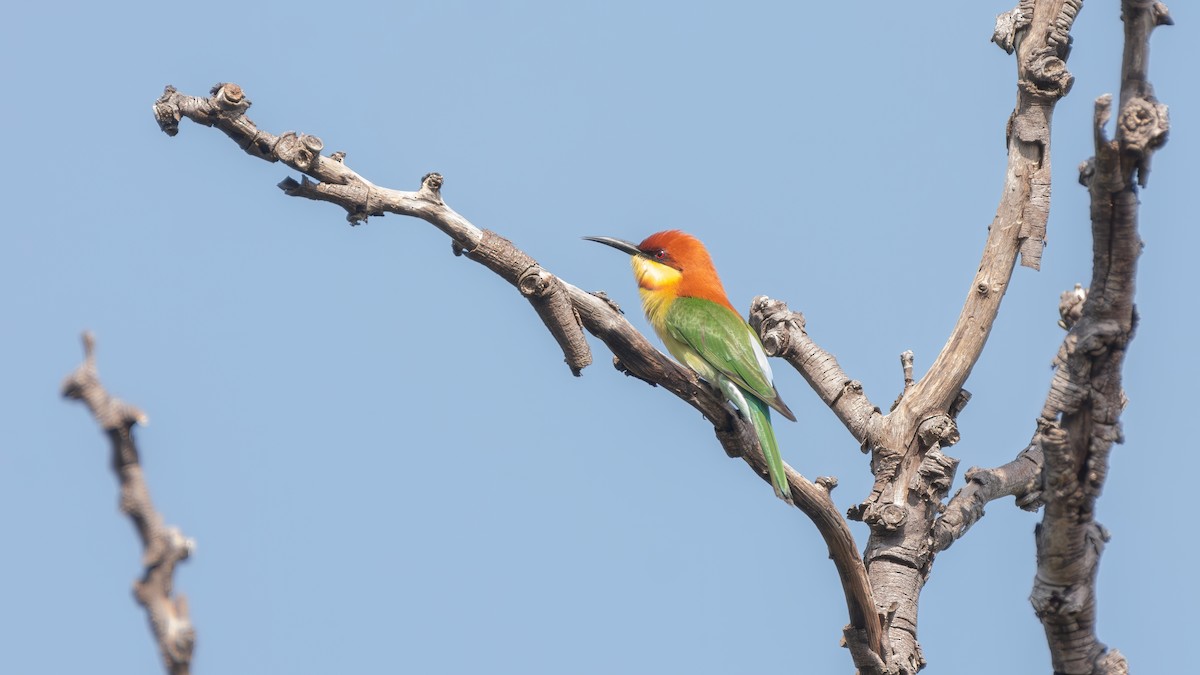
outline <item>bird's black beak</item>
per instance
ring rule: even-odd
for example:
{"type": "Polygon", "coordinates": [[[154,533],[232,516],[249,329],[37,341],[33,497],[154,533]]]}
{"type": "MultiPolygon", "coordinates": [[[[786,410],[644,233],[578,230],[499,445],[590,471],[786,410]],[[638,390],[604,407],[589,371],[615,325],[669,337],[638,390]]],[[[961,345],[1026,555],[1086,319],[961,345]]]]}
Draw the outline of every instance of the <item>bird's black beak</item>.
{"type": "Polygon", "coordinates": [[[600,243],[605,244],[618,250],[634,256],[641,256],[645,254],[634,244],[624,240],[608,237],[585,236],[583,239],[600,243]]]}

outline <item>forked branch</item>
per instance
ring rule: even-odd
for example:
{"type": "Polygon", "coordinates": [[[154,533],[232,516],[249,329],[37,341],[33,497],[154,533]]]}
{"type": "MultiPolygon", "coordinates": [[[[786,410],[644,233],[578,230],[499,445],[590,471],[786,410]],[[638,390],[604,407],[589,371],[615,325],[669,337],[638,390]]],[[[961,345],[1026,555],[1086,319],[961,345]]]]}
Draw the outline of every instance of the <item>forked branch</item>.
{"type": "MultiPolygon", "coordinates": [[[[442,175],[427,173],[417,191],[407,192],[377,186],[347,167],[344,153],[322,156],[323,142],[314,136],[289,132],[276,136],[260,129],[244,114],[251,104],[239,86],[225,82],[214,87],[207,99],[185,95],[168,86],[153,108],[161,129],[171,136],[178,133],[178,122],[185,118],[220,129],[250,155],[272,162],[279,161],[306,175],[299,181],[289,178],[278,184],[289,195],[329,202],[344,208],[352,225],[388,213],[417,217],[432,224],[452,238],[454,251],[487,267],[525,293],[559,344],[574,375],[592,361],[581,328],[599,337],[613,352],[627,373],[665,388],[697,409],[710,421],[727,455],[742,458],[763,480],[767,480],[766,464],[751,427],[689,369],[683,368],[654,348],[607,299],[585,292],[552,275],[502,236],[478,228],[448,206],[441,197],[442,175]]],[[[787,477],[796,506],[811,518],[826,541],[843,583],[850,619],[845,635],[856,664],[863,673],[882,672],[887,659],[880,619],[863,564],[846,522],[828,496],[831,480],[816,485],[788,466],[787,477]]]]}
{"type": "MultiPolygon", "coordinates": [[[[1030,267],[1039,268],[1050,203],[1050,132],[1054,106],[1072,87],[1073,77],[1066,68],[1071,29],[1082,0],[1020,0],[1018,7],[998,19],[995,42],[1016,56],[1017,100],[1007,127],[1007,167],[1001,199],[988,231],[981,259],[954,327],[945,344],[924,375],[912,382],[912,355],[904,355],[905,388],[889,412],[882,416],[859,395],[859,387],[837,372],[833,361],[816,354],[801,359],[831,364],[830,373],[818,379],[823,398],[837,402],[835,410],[857,440],[872,454],[871,468],[875,478],[870,494],[849,513],[872,527],[864,557],[877,601],[890,609],[886,629],[893,673],[912,675],[926,665],[917,639],[919,598],[937,553],[983,512],[959,501],[958,522],[938,520],[959,462],[942,451],[959,440],[956,418],[970,395],[963,389],[987,342],[1018,260],[1030,267]]],[[[786,333],[802,341],[804,331],[790,328],[786,333]]],[[[972,500],[987,496],[974,489],[966,492],[972,500]]]]}
{"type": "Polygon", "coordinates": [[[1023,265],[1039,270],[1050,205],[1051,173],[1051,123],[1055,103],[1069,92],[1075,80],[1066,67],[1072,25],[1083,0],[1021,1],[1015,10],[998,18],[994,41],[1016,56],[1018,92],[1016,105],[1008,124],[1008,162],[1003,194],[990,228],[980,265],[958,319],[945,346],[915,388],[905,399],[923,409],[944,410],[952,404],[981,354],[1011,280],[1018,253],[1023,265]]]}
{"type": "Polygon", "coordinates": [[[983,517],[986,504],[1001,497],[1014,496],[1019,507],[1029,510],[1034,510],[1041,505],[1040,490],[1043,454],[1039,446],[1032,444],[1021,451],[1014,460],[1000,467],[985,469],[973,467],[965,473],[966,485],[951,499],[943,513],[935,522],[931,537],[933,549],[939,552],[948,548],[983,517]]]}

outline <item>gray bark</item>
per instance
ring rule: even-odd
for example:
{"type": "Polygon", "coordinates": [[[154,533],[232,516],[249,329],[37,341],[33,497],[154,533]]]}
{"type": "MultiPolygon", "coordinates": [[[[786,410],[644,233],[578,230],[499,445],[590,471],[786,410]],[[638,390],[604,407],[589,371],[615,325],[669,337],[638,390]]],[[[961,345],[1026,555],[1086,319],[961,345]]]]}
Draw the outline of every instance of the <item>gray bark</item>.
{"type": "Polygon", "coordinates": [[[166,671],[170,675],[185,675],[189,673],[196,636],[189,617],[186,596],[180,594],[173,596],[173,577],[176,565],[189,557],[195,546],[194,540],[184,536],[178,528],[165,525],[163,517],[154,507],[139,459],[139,453],[131,430],[135,424],[145,424],[148,418],[141,410],[111,396],[100,382],[95,364],[94,339],[90,333],[83,336],[85,360],[62,384],[61,391],[65,398],[83,401],[111,442],[112,467],[120,482],[120,509],[131,518],[143,545],[143,574],[134,584],[134,596],[145,610],[166,671]]]}
{"type": "MultiPolygon", "coordinates": [[[[991,500],[1012,494],[1021,508],[1047,507],[1038,534],[1038,573],[1032,599],[1046,630],[1056,673],[1117,673],[1125,661],[1094,638],[1094,577],[1105,532],[1090,516],[1105,475],[1109,448],[1120,436],[1120,365],[1135,322],[1132,297],[1137,250],[1135,177],[1144,186],[1152,152],[1166,140],[1166,112],[1149,89],[1145,43],[1152,26],[1170,21],[1162,4],[1125,0],[1126,46],[1117,137],[1109,142],[1101,129],[1109,105],[1101,99],[1096,120],[1097,157],[1083,169],[1091,193],[1095,253],[1092,287],[1063,294],[1063,326],[1070,330],[1056,361],[1058,370],[1033,440],[1012,462],[994,469],[970,469],[964,489],[947,501],[959,461],[944,452],[960,439],[956,419],[971,395],[963,388],[986,343],[1017,262],[1039,268],[1050,204],[1050,131],[1055,103],[1069,92],[1074,79],[1066,68],[1073,22],[1083,0],[1021,0],[1015,9],[998,17],[993,41],[1016,58],[1016,103],[1006,129],[1008,156],[1001,200],[990,225],[978,269],[948,340],[923,377],[913,379],[913,353],[901,355],[905,387],[886,413],[871,401],[861,384],[807,334],[803,316],[780,301],[759,296],[752,304],[750,318],[769,355],[783,358],[800,372],[871,459],[874,486],[847,515],[870,526],[865,553],[858,554],[846,521],[828,497],[836,478],[809,479],[786,468],[794,501],[823,535],[843,585],[849,619],[843,637],[859,673],[916,674],[926,663],[917,637],[919,597],[937,555],[970,530],[991,500]]],[[[185,96],[169,86],[153,108],[162,130],[175,136],[182,118],[219,129],[250,155],[289,166],[305,175],[279,183],[285,194],[338,204],[353,225],[388,212],[423,219],[450,236],[453,252],[483,265],[522,291],[559,344],[569,367],[576,376],[591,360],[583,330],[603,340],[621,371],[667,390],[706,415],[727,455],[740,458],[766,481],[766,465],[754,434],[722,397],[650,344],[602,293],[587,293],[548,272],[501,235],[478,228],[449,207],[441,197],[442,175],[427,173],[416,192],[379,187],[349,168],[341,151],[325,157],[319,137],[290,132],[277,136],[258,128],[245,114],[251,103],[238,85],[223,82],[206,97],[185,96]]]]}
{"type": "Polygon", "coordinates": [[[1096,155],[1081,166],[1081,182],[1089,188],[1093,241],[1093,274],[1089,290],[1064,293],[1062,312],[1068,333],[1055,360],[1056,370],[1034,440],[1046,456],[1041,488],[1046,508],[1036,534],[1038,567],[1030,600],[1044,626],[1056,674],[1127,674],[1129,666],[1118,650],[1109,650],[1096,636],[1095,579],[1108,531],[1094,519],[1094,507],[1105,481],[1112,444],[1124,441],[1119,417],[1127,402],[1122,387],[1122,364],[1137,321],[1134,296],[1137,261],[1143,244],[1138,233],[1138,187],[1147,183],[1151,155],[1167,140],[1168,124],[1166,107],[1158,102],[1147,79],[1149,38],[1154,26],[1172,23],[1168,11],[1162,3],[1125,0],[1121,3],[1125,34],[1119,110],[1115,138],[1110,140],[1103,127],[1109,120],[1112,96],[1097,98],[1094,131],[1096,155]]]}
{"type": "MultiPolygon", "coordinates": [[[[591,360],[580,329],[589,331],[613,350],[615,366],[631,376],[664,388],[699,410],[713,425],[718,439],[728,456],[742,458],[762,480],[769,481],[765,460],[752,429],[725,400],[692,373],[661,353],[625,319],[619,308],[602,294],[589,294],[554,276],[502,236],[475,226],[444,203],[440,190],[445,179],[438,173],[428,173],[414,193],[379,187],[347,167],[342,151],[327,157],[320,154],[324,143],[315,136],[290,132],[277,136],[258,128],[245,114],[251,103],[237,84],[216,84],[208,98],[183,95],[169,85],[154,106],[155,117],[165,134],[178,134],[178,122],[185,118],[220,129],[250,155],[272,162],[279,161],[306,175],[300,181],[287,178],[278,185],[288,195],[335,203],[345,209],[352,225],[388,213],[417,217],[430,223],[451,237],[452,251],[485,266],[529,296],[536,295],[535,310],[559,342],[574,375],[591,360]],[[555,308],[545,312],[538,304],[555,308]]],[[[882,628],[864,566],[847,523],[828,495],[834,480],[812,481],[786,466],[788,480],[796,506],[813,520],[826,542],[843,583],[850,622],[844,632],[855,662],[868,672],[882,672],[884,656],[882,628]]]]}

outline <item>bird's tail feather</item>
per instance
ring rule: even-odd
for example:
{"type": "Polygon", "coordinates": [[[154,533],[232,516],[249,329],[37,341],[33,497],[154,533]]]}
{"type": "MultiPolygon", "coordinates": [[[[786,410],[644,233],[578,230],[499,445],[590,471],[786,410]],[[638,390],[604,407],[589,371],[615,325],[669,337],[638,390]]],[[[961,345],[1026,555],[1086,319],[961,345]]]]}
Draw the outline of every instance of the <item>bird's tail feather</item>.
{"type": "Polygon", "coordinates": [[[770,419],[770,411],[767,405],[755,397],[746,395],[744,399],[747,403],[745,411],[754,427],[760,442],[766,461],[772,485],[777,496],[789,504],[793,504],[790,488],[788,484],[782,458],[778,446],[770,419]]]}

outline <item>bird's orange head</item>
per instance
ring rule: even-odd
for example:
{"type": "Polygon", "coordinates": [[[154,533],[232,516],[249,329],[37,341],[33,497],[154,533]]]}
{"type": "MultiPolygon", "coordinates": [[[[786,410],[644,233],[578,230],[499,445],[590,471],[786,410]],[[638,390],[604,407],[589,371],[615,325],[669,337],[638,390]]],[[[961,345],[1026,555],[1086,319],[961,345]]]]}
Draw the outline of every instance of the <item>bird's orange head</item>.
{"type": "Polygon", "coordinates": [[[703,244],[693,236],[679,230],[669,230],[652,234],[637,245],[622,240],[605,237],[585,237],[590,240],[609,245],[632,255],[633,268],[644,297],[649,293],[655,296],[690,297],[706,299],[723,305],[736,312],[727,297],[710,256],[703,244]]]}

